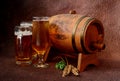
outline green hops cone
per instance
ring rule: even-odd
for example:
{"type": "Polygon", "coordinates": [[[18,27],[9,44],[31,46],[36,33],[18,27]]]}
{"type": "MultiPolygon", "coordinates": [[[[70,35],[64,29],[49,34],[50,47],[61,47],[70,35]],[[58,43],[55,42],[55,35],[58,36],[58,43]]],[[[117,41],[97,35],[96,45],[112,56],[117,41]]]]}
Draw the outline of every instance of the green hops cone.
{"type": "Polygon", "coordinates": [[[63,70],[66,65],[65,61],[61,60],[63,61],[59,61],[58,64],[57,62],[55,66],[57,70],[58,69],[63,70]]]}

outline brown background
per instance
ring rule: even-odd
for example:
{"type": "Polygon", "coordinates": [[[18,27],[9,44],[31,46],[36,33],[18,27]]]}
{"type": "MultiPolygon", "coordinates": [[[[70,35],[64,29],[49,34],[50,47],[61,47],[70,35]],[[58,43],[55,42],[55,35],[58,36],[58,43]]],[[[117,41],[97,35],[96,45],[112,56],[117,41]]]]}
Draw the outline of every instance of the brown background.
{"type": "Polygon", "coordinates": [[[0,11],[1,9],[0,20],[1,25],[0,28],[0,43],[3,44],[3,42],[7,41],[8,40],[12,40],[13,38],[13,33],[14,27],[20,23],[22,21],[31,21],[33,16],[50,16],[58,14],[67,13],[71,10],[76,10],[78,14],[85,15],[86,15],[97,18],[98,19],[103,23],[105,32],[105,39],[106,49],[98,54],[98,57],[101,59],[111,60],[116,61],[120,61],[120,8],[120,0],[14,0],[10,1],[8,0],[4,0],[1,4],[0,11]]]}

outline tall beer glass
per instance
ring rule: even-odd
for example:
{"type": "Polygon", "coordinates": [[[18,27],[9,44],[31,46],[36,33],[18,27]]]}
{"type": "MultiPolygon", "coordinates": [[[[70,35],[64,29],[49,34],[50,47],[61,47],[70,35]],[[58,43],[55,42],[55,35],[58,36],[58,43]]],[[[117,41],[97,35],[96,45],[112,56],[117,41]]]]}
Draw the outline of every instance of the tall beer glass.
{"type": "Polygon", "coordinates": [[[49,24],[48,17],[33,17],[33,29],[32,42],[32,46],[33,50],[35,50],[37,54],[38,58],[38,62],[33,65],[36,67],[40,67],[45,68],[49,66],[47,65],[49,64],[45,63],[45,58],[48,53],[50,48],[50,44],[49,39],[48,30],[49,24]]]}
{"type": "Polygon", "coordinates": [[[15,54],[16,60],[16,64],[18,65],[22,65],[22,66],[26,65],[30,65],[31,63],[31,58],[32,52],[31,54],[32,46],[32,27],[30,23],[21,23],[20,26],[16,26],[15,29],[14,33],[15,37],[15,48],[16,56],[15,54]]]}

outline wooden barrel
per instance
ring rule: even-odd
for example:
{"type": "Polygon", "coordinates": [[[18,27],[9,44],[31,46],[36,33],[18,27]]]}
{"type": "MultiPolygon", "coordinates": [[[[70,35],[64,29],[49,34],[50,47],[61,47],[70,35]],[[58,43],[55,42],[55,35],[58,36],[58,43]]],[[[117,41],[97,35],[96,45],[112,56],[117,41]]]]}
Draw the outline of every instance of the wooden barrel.
{"type": "Polygon", "coordinates": [[[94,53],[103,49],[105,46],[103,42],[104,35],[104,31],[102,23],[98,20],[94,18],[90,17],[77,14],[60,14],[58,15],[52,16],[49,20],[50,25],[49,29],[49,33],[50,39],[52,43],[53,47],[54,47],[61,51],[71,53],[75,52],[77,53],[81,52],[82,53],[94,53]]]}

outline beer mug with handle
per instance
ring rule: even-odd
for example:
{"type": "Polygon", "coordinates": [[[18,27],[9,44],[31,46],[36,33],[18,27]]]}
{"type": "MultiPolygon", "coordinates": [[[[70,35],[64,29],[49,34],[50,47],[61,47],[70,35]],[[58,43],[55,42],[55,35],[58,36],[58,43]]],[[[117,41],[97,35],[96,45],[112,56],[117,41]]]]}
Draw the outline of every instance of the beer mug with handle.
{"type": "Polygon", "coordinates": [[[31,23],[23,22],[19,25],[21,26],[15,26],[14,32],[15,38],[15,49],[16,55],[15,56],[16,60],[16,64],[18,65],[22,65],[22,66],[26,65],[30,65],[32,61],[31,60],[32,51],[31,53],[32,49],[32,24],[31,23]]]}

